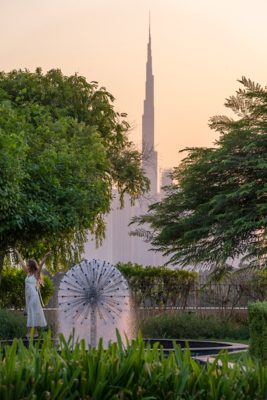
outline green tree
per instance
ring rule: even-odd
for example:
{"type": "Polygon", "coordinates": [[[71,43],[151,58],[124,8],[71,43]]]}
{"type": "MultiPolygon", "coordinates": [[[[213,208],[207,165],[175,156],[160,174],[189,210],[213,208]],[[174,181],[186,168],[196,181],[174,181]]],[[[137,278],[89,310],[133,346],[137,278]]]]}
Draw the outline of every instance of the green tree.
{"type": "Polygon", "coordinates": [[[227,258],[246,255],[248,260],[262,266],[266,263],[267,246],[266,241],[267,211],[267,89],[243,77],[239,82],[244,86],[226,101],[225,106],[234,112],[236,119],[224,116],[216,116],[210,119],[210,127],[220,134],[214,148],[186,148],[187,154],[178,167],[174,168],[172,174],[173,182],[166,190],[166,196],[164,200],[152,205],[149,210],[148,214],[134,220],[140,224],[148,223],[152,229],[152,233],[149,239],[155,249],[162,251],[169,256],[172,263],[179,263],[183,265],[203,263],[223,264],[227,258]]]}
{"type": "Polygon", "coordinates": [[[35,73],[20,70],[7,73],[0,73],[0,272],[3,265],[4,257],[14,246],[18,247],[24,256],[34,256],[38,258],[49,248],[54,252],[54,268],[76,259],[80,254],[88,231],[94,233],[98,241],[104,237],[104,228],[103,215],[109,211],[112,198],[112,189],[117,186],[122,203],[124,194],[128,193],[133,201],[148,189],[148,182],[141,170],[141,156],[129,139],[127,133],[129,125],[125,119],[126,115],[114,111],[114,97],[95,82],[88,83],[85,78],[77,75],[66,77],[58,70],[52,70],[44,74],[38,68],[35,73]]]}

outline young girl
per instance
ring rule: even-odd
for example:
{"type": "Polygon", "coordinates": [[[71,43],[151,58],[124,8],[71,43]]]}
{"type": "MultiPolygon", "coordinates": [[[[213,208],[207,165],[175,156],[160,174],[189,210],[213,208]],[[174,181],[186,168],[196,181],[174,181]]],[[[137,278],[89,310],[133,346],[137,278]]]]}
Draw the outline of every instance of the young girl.
{"type": "Polygon", "coordinates": [[[29,259],[26,263],[21,256],[19,252],[15,250],[19,260],[20,264],[28,276],[25,279],[25,297],[26,303],[27,321],[27,325],[28,331],[27,338],[33,330],[34,337],[38,337],[37,327],[43,327],[47,326],[47,324],[42,307],[38,291],[38,289],[40,282],[40,278],[41,270],[44,264],[46,259],[51,253],[50,251],[45,255],[41,262],[39,266],[34,259],[29,259]]]}

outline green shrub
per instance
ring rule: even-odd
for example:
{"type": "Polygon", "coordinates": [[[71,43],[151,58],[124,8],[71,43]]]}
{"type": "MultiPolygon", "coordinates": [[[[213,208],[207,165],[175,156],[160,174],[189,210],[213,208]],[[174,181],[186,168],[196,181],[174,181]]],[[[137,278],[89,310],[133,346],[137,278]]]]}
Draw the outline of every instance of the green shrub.
{"type": "Polygon", "coordinates": [[[250,338],[250,353],[261,360],[265,363],[267,363],[267,302],[257,302],[249,304],[248,309],[249,322],[250,338]]]}
{"type": "Polygon", "coordinates": [[[190,290],[194,287],[198,274],[196,273],[183,270],[172,270],[165,267],[146,267],[136,264],[129,263],[125,264],[119,262],[116,266],[126,278],[128,282],[136,304],[137,306],[146,305],[165,307],[168,306],[181,306],[185,308],[190,290]]]}
{"type": "MultiPolygon", "coordinates": [[[[10,308],[21,309],[25,307],[25,280],[26,276],[25,272],[21,269],[13,268],[8,267],[3,269],[0,287],[0,308],[10,308]]],[[[48,276],[44,275],[44,284],[41,288],[41,293],[44,304],[46,305],[53,294],[54,290],[53,282],[51,280],[48,276]]]]}
{"type": "Polygon", "coordinates": [[[22,337],[26,334],[26,318],[21,313],[13,311],[4,310],[0,310],[0,339],[2,340],[6,339],[10,339],[22,337]]]}
{"type": "Polygon", "coordinates": [[[47,305],[52,296],[54,292],[54,285],[52,280],[46,275],[44,275],[43,278],[43,285],[40,289],[41,295],[44,305],[47,305]]]}
{"type": "Polygon", "coordinates": [[[166,400],[182,399],[193,400],[217,400],[221,399],[234,400],[261,400],[266,398],[267,388],[267,368],[249,359],[245,362],[245,368],[240,368],[239,364],[229,368],[227,355],[221,355],[222,365],[218,368],[217,361],[207,366],[202,366],[195,360],[190,357],[189,351],[182,352],[176,345],[173,352],[167,358],[156,343],[152,348],[144,344],[141,338],[128,343],[124,347],[119,336],[118,343],[110,344],[108,348],[104,350],[100,342],[97,349],[92,348],[87,349],[82,341],[73,347],[67,344],[62,336],[57,349],[52,341],[44,334],[43,341],[36,345],[31,342],[27,349],[21,341],[15,340],[11,346],[7,346],[0,350],[0,400],[38,399],[75,400],[81,399],[104,400],[139,400],[143,399],[166,400]]]}
{"type": "Polygon", "coordinates": [[[244,340],[249,338],[249,332],[248,325],[245,321],[243,323],[232,320],[226,320],[211,316],[200,316],[193,314],[164,314],[146,319],[141,322],[140,329],[145,337],[158,338],[193,339],[208,339],[212,338],[217,339],[221,339],[236,340],[240,339],[244,340]]]}

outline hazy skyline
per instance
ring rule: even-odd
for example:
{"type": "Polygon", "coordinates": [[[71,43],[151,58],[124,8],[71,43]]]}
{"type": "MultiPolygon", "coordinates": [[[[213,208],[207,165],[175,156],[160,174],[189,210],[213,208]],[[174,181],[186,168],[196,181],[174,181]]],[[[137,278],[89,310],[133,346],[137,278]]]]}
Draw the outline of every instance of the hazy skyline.
{"type": "Polygon", "coordinates": [[[267,36],[267,26],[265,21],[267,13],[267,1],[260,0],[123,0],[0,0],[0,50],[1,70],[7,71],[20,68],[27,68],[32,71],[39,66],[45,71],[54,68],[59,68],[68,75],[76,72],[86,77],[88,81],[94,80],[109,90],[116,98],[115,107],[119,111],[128,113],[128,120],[134,126],[130,137],[141,146],[142,117],[145,88],[145,69],[148,34],[148,15],[150,9],[152,39],[153,71],[155,78],[155,143],[159,156],[159,165],[165,167],[178,165],[180,158],[178,151],[187,146],[210,146],[218,136],[208,128],[208,121],[211,116],[228,112],[223,105],[226,97],[232,95],[239,86],[237,80],[243,75],[266,86],[267,55],[265,43],[267,36]]]}

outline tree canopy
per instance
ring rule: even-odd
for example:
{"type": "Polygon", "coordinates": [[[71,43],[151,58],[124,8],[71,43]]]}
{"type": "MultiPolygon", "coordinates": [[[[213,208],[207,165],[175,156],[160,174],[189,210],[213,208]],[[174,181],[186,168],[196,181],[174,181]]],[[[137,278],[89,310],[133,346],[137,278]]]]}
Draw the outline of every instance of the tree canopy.
{"type": "Polygon", "coordinates": [[[170,261],[175,264],[188,265],[203,263],[209,263],[216,264],[225,262],[227,258],[246,256],[247,260],[262,265],[266,264],[267,246],[266,230],[267,222],[267,89],[260,86],[243,77],[240,82],[242,86],[235,95],[226,100],[225,106],[235,114],[236,118],[218,115],[210,119],[210,127],[220,134],[213,148],[185,148],[187,154],[178,167],[174,168],[172,172],[173,183],[166,188],[166,197],[161,201],[150,206],[148,214],[135,219],[140,225],[147,222],[152,229],[152,234],[149,239],[154,249],[161,251],[170,256],[170,261]]]}
{"type": "Polygon", "coordinates": [[[34,73],[20,70],[7,73],[0,73],[0,254],[2,258],[13,246],[19,247],[25,256],[33,255],[37,257],[48,249],[54,250],[54,261],[56,265],[61,255],[61,262],[80,253],[88,231],[92,232],[100,241],[104,234],[103,215],[109,211],[112,198],[112,190],[116,184],[122,202],[124,194],[128,193],[133,201],[148,189],[148,180],[144,177],[141,167],[141,155],[129,139],[127,133],[129,126],[125,118],[126,114],[119,113],[114,110],[114,98],[105,88],[99,87],[97,82],[88,83],[84,77],[76,75],[64,76],[60,70],[51,70],[45,74],[39,68],[34,73]]]}

